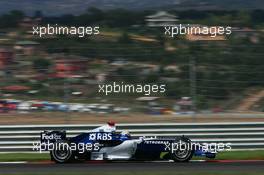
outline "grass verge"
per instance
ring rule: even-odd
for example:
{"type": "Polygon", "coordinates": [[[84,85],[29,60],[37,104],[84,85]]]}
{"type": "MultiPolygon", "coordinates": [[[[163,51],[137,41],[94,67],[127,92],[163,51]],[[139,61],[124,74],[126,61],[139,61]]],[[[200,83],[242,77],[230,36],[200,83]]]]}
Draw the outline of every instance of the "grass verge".
{"type": "MultiPolygon", "coordinates": [[[[219,160],[264,160],[264,150],[258,150],[254,151],[234,151],[224,152],[218,153],[216,159],[219,160]]],[[[36,153],[2,153],[4,154],[0,154],[0,161],[4,162],[7,161],[37,161],[50,160],[50,157],[48,153],[40,153],[42,154],[36,153]]],[[[193,159],[201,159],[205,159],[202,157],[196,157],[193,159]]]]}
{"type": "Polygon", "coordinates": [[[218,154],[217,155],[216,159],[221,160],[264,160],[264,150],[257,150],[255,151],[230,151],[222,152],[218,154]]]}

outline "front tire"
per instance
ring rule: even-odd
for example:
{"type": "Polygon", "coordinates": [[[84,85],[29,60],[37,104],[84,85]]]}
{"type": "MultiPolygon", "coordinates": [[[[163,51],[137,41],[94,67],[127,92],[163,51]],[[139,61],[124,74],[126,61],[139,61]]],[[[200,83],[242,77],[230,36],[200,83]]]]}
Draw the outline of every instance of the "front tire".
{"type": "Polygon", "coordinates": [[[182,137],[181,138],[174,142],[173,145],[174,149],[175,147],[178,148],[171,153],[172,159],[176,162],[187,162],[192,159],[194,152],[193,148],[192,150],[192,145],[190,140],[188,138],[182,137]]]}
{"type": "Polygon", "coordinates": [[[73,161],[74,157],[74,155],[72,151],[68,142],[66,141],[60,140],[62,141],[58,141],[54,143],[54,147],[56,147],[50,152],[51,158],[51,160],[53,160],[57,163],[67,163],[73,161]]]}

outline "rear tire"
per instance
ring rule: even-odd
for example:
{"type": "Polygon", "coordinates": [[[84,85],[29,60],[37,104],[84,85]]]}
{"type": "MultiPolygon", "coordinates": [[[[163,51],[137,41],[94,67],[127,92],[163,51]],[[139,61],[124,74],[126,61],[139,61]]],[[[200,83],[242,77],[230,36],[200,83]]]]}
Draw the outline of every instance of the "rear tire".
{"type": "Polygon", "coordinates": [[[188,138],[182,137],[181,138],[174,142],[173,145],[174,143],[174,148],[179,148],[175,150],[171,153],[172,159],[176,162],[188,162],[193,157],[194,151],[192,148],[192,146],[191,142],[188,138]],[[178,147],[175,146],[177,145],[178,147]]]}
{"type": "Polygon", "coordinates": [[[50,152],[51,158],[51,160],[55,161],[57,163],[66,163],[70,162],[74,160],[74,155],[70,147],[69,142],[62,140],[58,141],[54,143],[55,148],[50,152]]]}

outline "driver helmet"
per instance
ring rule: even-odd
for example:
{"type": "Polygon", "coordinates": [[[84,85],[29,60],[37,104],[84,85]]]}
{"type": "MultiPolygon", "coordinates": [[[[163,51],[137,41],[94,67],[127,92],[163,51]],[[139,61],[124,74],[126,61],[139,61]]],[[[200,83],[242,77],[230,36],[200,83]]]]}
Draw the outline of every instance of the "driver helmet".
{"type": "Polygon", "coordinates": [[[125,130],[126,131],[122,131],[121,134],[122,135],[130,137],[131,136],[129,131],[125,130]]]}

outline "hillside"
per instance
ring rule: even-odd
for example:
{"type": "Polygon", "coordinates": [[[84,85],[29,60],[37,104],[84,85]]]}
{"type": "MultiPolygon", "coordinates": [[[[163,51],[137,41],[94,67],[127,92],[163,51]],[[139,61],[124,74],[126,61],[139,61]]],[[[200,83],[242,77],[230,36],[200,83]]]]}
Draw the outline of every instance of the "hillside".
{"type": "Polygon", "coordinates": [[[102,0],[55,0],[57,1],[49,0],[0,0],[0,15],[9,11],[17,9],[22,10],[31,15],[34,11],[39,10],[43,11],[47,15],[56,15],[68,13],[77,14],[81,13],[90,7],[96,7],[102,9],[110,9],[123,8],[132,10],[153,9],[159,9],[163,8],[167,9],[171,8],[182,9],[201,9],[199,10],[208,9],[255,9],[264,8],[264,1],[260,0],[221,0],[223,1],[215,0],[161,0],[163,1],[157,0],[102,0]]]}

